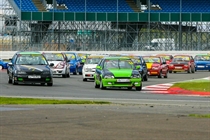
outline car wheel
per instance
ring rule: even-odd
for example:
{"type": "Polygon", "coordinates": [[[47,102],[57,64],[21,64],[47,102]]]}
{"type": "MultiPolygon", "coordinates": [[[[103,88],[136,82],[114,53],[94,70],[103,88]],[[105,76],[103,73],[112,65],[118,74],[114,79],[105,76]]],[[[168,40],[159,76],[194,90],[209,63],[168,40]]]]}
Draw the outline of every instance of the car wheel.
{"type": "Polygon", "coordinates": [[[146,73],[143,79],[144,81],[148,81],[148,75],[146,73]]]}
{"type": "Polygon", "coordinates": [[[176,71],[172,72],[175,73],[176,73],[176,71]]]}
{"type": "Polygon", "coordinates": [[[85,78],[83,78],[83,81],[87,81],[87,79],[85,78]]]}
{"type": "Polygon", "coordinates": [[[9,77],[8,79],[8,83],[11,84],[12,82],[12,81],[9,77]]]}
{"type": "Polygon", "coordinates": [[[62,75],[63,78],[66,78],[67,76],[67,70],[65,70],[65,74],[62,75]]]}
{"type": "Polygon", "coordinates": [[[53,83],[47,83],[47,86],[53,86],[53,83]]]}
{"type": "Polygon", "coordinates": [[[44,84],[46,83],[41,83],[42,86],[46,85],[44,84]]]}
{"type": "Polygon", "coordinates": [[[158,78],[162,78],[162,72],[161,70],[158,76],[158,78]]]}
{"type": "Polygon", "coordinates": [[[191,72],[194,73],[195,73],[195,67],[194,67],[191,72]]]}
{"type": "Polygon", "coordinates": [[[77,66],[74,73],[73,71],[73,75],[77,75],[78,72],[77,68],[78,70],[77,66]]]}
{"type": "Polygon", "coordinates": [[[189,73],[192,73],[192,69],[191,66],[187,72],[189,73]]]}
{"type": "Polygon", "coordinates": [[[169,73],[172,73],[172,71],[169,71],[169,73]]]}
{"type": "Polygon", "coordinates": [[[12,77],[12,83],[13,85],[17,85],[18,84],[15,80],[14,74],[12,77]]]}
{"type": "Polygon", "coordinates": [[[137,92],[138,91],[141,91],[142,89],[142,84],[138,87],[136,87],[137,92]]]}
{"type": "Polygon", "coordinates": [[[70,69],[67,74],[68,79],[70,76],[70,69]]]}
{"type": "Polygon", "coordinates": [[[82,75],[82,72],[79,72],[79,75],[82,75]]]}
{"type": "Polygon", "coordinates": [[[128,87],[127,86],[128,90],[132,90],[132,87],[128,87]]]}
{"type": "Polygon", "coordinates": [[[94,82],[95,88],[99,88],[101,86],[97,84],[95,79],[94,82]]]}
{"type": "Polygon", "coordinates": [[[102,78],[100,81],[100,89],[106,89],[103,85],[102,78]]]}
{"type": "Polygon", "coordinates": [[[166,75],[165,73],[164,78],[168,78],[168,72],[166,72],[166,75]]]}

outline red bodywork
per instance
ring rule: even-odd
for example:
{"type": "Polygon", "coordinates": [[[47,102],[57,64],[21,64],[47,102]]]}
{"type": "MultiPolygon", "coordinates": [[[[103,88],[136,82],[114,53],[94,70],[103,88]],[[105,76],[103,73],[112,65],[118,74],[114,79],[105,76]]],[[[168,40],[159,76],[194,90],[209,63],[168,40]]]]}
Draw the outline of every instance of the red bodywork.
{"type": "Polygon", "coordinates": [[[167,79],[168,74],[167,76],[168,72],[168,65],[166,63],[165,59],[163,57],[155,56],[143,56],[144,59],[147,65],[148,73],[149,76],[158,76],[160,79],[163,75],[165,79],[166,77],[167,79]]]}
{"type": "Polygon", "coordinates": [[[177,72],[185,72],[185,71],[189,73],[194,73],[195,71],[195,65],[193,57],[189,55],[175,55],[172,61],[169,65],[169,70],[170,74],[172,72],[176,73],[177,72]]]}

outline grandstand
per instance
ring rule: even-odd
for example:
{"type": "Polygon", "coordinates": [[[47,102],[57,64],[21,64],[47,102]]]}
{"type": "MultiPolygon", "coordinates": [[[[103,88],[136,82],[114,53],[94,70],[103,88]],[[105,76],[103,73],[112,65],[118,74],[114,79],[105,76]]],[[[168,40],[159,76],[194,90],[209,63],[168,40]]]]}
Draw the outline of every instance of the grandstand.
{"type": "Polygon", "coordinates": [[[12,49],[29,50],[145,50],[145,46],[151,45],[151,40],[158,38],[173,38],[175,42],[176,50],[201,50],[209,49],[210,43],[210,34],[209,36],[210,26],[210,1],[202,0],[199,1],[195,0],[143,0],[3,0],[3,9],[4,21],[5,25],[2,25],[1,29],[4,29],[4,36],[0,38],[3,42],[0,47],[0,50],[7,50],[12,49]],[[7,41],[11,39],[11,34],[13,40],[7,41]],[[14,43],[14,41],[19,43],[14,43]]]}

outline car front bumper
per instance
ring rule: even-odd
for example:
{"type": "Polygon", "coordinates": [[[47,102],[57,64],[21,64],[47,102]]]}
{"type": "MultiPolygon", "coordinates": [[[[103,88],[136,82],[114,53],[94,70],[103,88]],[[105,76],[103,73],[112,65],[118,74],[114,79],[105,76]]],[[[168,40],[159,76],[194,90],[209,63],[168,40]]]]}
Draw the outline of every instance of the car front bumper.
{"type": "Polygon", "coordinates": [[[141,80],[140,78],[137,78],[133,79],[129,79],[129,81],[118,81],[123,79],[102,79],[103,86],[106,87],[137,87],[141,86],[141,80]]]}
{"type": "Polygon", "coordinates": [[[52,83],[53,82],[53,78],[51,76],[43,75],[39,78],[29,78],[29,76],[27,75],[18,75],[14,77],[16,82],[19,83],[52,83]]]}

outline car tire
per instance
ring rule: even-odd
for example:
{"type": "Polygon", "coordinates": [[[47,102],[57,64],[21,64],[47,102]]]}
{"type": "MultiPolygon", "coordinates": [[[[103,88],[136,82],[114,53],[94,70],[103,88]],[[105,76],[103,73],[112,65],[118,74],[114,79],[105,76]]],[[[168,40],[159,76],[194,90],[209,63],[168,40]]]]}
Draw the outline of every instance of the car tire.
{"type": "Polygon", "coordinates": [[[176,71],[172,72],[175,73],[176,73],[176,71]]]}
{"type": "Polygon", "coordinates": [[[164,77],[164,78],[168,78],[168,73],[167,71],[164,77]]]}
{"type": "Polygon", "coordinates": [[[142,82],[141,84],[138,88],[137,86],[136,89],[137,91],[141,91],[142,89],[142,82]]]}
{"type": "Polygon", "coordinates": [[[8,83],[11,84],[12,83],[12,79],[8,78],[8,83]]]}
{"type": "Polygon", "coordinates": [[[146,73],[143,79],[144,81],[148,81],[148,75],[146,73]]]}
{"type": "Polygon", "coordinates": [[[195,67],[190,71],[193,73],[195,73],[195,67]]]}
{"type": "Polygon", "coordinates": [[[158,76],[158,78],[162,78],[162,72],[161,70],[158,76]]]}
{"type": "Polygon", "coordinates": [[[169,71],[169,73],[172,73],[172,71],[169,71]]]}
{"type": "Polygon", "coordinates": [[[14,75],[12,77],[12,83],[13,85],[17,85],[18,84],[15,80],[14,75]]]}
{"type": "Polygon", "coordinates": [[[82,75],[82,72],[79,72],[79,75],[82,75]]]}
{"type": "Polygon", "coordinates": [[[53,83],[47,83],[47,86],[53,86],[53,83]]]}
{"type": "Polygon", "coordinates": [[[78,72],[77,68],[78,70],[77,66],[74,73],[73,71],[73,75],[77,75],[78,72]]]}
{"type": "Polygon", "coordinates": [[[191,65],[189,69],[187,72],[188,73],[192,73],[192,70],[191,65]]]}
{"type": "Polygon", "coordinates": [[[87,79],[85,78],[83,78],[83,81],[87,81],[87,79]]]}
{"type": "Polygon", "coordinates": [[[67,68],[65,71],[65,74],[62,75],[63,78],[66,78],[67,76],[67,68]]]}
{"type": "Polygon", "coordinates": [[[102,89],[102,90],[107,88],[103,86],[102,79],[100,81],[100,89],[102,89]]]}
{"type": "Polygon", "coordinates": [[[44,84],[46,83],[41,83],[42,86],[46,85],[44,84]]]}
{"type": "Polygon", "coordinates": [[[101,86],[97,84],[95,79],[94,82],[95,88],[99,88],[101,86]]]}
{"type": "Polygon", "coordinates": [[[127,86],[128,90],[132,90],[132,87],[128,87],[127,86]]]}

